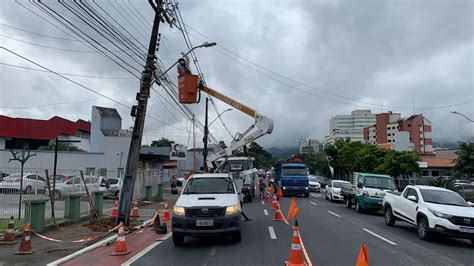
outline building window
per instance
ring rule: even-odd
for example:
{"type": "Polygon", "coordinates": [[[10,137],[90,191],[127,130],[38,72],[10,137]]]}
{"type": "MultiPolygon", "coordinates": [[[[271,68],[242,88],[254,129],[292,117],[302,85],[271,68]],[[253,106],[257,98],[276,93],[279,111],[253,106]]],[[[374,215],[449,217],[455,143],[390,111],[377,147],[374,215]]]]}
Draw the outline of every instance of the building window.
{"type": "Polygon", "coordinates": [[[393,142],[395,142],[395,139],[393,139],[393,142]]]}
{"type": "Polygon", "coordinates": [[[389,138],[388,142],[390,143],[391,141],[389,138]]]}
{"type": "Polygon", "coordinates": [[[99,176],[107,176],[107,168],[99,168],[98,171],[99,176]]]}
{"type": "Polygon", "coordinates": [[[425,170],[422,171],[422,176],[429,176],[429,171],[425,170]]]}
{"type": "Polygon", "coordinates": [[[388,136],[391,136],[391,133],[388,133],[388,136]]]}
{"type": "Polygon", "coordinates": [[[439,171],[437,170],[432,170],[432,176],[439,176],[439,171]]]}
{"type": "Polygon", "coordinates": [[[86,167],[85,172],[86,172],[86,176],[87,175],[93,176],[95,173],[95,169],[97,168],[93,167],[86,167]]]}

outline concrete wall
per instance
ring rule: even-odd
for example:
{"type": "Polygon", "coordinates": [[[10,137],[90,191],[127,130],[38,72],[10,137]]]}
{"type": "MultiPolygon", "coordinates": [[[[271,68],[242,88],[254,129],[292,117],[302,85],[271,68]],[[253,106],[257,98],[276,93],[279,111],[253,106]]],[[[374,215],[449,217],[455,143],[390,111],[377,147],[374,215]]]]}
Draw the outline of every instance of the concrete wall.
{"type": "Polygon", "coordinates": [[[90,138],[91,136],[90,151],[93,152],[103,152],[105,147],[105,145],[104,147],[105,138],[101,130],[101,117],[99,113],[95,107],[93,105],[92,109],[91,118],[91,129],[90,138]]]}

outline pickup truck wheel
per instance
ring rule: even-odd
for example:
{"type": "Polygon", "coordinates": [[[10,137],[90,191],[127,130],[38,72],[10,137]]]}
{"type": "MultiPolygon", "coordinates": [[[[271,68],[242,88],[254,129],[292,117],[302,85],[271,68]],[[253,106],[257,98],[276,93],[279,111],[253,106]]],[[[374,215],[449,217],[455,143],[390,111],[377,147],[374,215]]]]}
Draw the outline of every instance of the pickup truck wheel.
{"type": "Polygon", "coordinates": [[[352,207],[352,203],[350,198],[348,197],[344,197],[344,201],[345,205],[347,208],[351,208],[352,207]]]}
{"type": "Polygon", "coordinates": [[[184,242],[184,236],[176,234],[173,234],[172,236],[174,245],[177,246],[182,246],[184,242]]]}
{"type": "Polygon", "coordinates": [[[359,201],[357,199],[355,202],[355,208],[356,212],[361,213],[363,212],[363,209],[360,205],[359,201]]]}
{"type": "Polygon", "coordinates": [[[391,208],[390,207],[386,207],[385,210],[385,221],[386,225],[390,226],[394,226],[395,222],[396,221],[391,208]]]}
{"type": "Polygon", "coordinates": [[[231,238],[233,243],[240,243],[242,239],[241,234],[241,232],[236,233],[232,234],[231,238]]]}
{"type": "Polygon", "coordinates": [[[427,221],[426,218],[422,217],[420,218],[419,219],[417,225],[417,230],[419,238],[423,240],[429,240],[431,235],[429,231],[429,226],[427,221]]]}

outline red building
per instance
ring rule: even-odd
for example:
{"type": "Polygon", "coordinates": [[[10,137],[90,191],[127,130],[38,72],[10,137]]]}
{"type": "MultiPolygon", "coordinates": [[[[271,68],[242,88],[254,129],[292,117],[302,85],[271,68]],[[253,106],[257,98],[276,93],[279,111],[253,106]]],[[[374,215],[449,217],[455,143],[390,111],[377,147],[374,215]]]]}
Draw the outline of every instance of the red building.
{"type": "Polygon", "coordinates": [[[0,115],[0,149],[20,149],[27,145],[29,149],[37,149],[41,146],[47,145],[50,141],[60,137],[64,139],[90,140],[91,123],[80,119],[75,122],[56,116],[55,116],[48,120],[44,120],[23,118],[14,118],[0,115]]]}

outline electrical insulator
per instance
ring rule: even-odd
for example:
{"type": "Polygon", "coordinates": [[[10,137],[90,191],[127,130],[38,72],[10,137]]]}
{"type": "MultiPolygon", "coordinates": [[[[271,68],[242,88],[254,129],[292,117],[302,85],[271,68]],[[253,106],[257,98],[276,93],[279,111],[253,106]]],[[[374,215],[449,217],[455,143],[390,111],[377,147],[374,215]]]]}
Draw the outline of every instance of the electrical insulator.
{"type": "Polygon", "coordinates": [[[133,105],[131,111],[131,113],[130,113],[132,117],[136,117],[137,109],[137,105],[133,105]]]}

